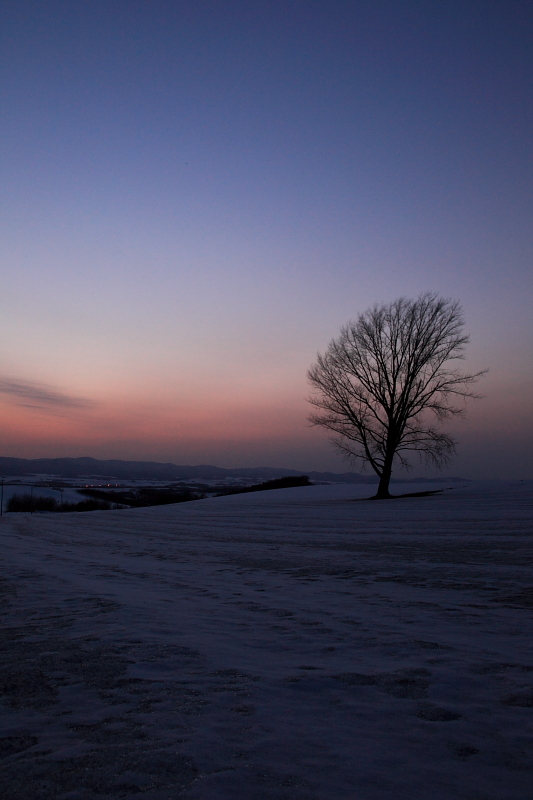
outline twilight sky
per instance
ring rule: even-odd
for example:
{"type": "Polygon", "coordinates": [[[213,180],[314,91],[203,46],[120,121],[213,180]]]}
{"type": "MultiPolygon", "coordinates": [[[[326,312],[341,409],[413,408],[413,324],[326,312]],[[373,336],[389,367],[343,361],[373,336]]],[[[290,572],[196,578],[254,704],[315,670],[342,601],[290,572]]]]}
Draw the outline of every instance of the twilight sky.
{"type": "Polygon", "coordinates": [[[242,466],[283,466],[302,470],[350,468],[334,451],[323,431],[308,427],[306,370],[344,323],[375,303],[432,291],[462,302],[471,339],[465,369],[491,369],[479,388],[486,398],[470,406],[467,421],[449,426],[460,441],[458,456],[443,473],[492,478],[533,478],[532,53],[533,13],[529,2],[478,0],[231,1],[181,0],[4,0],[2,7],[2,238],[0,402],[0,454],[25,457],[86,456],[242,466]]]}

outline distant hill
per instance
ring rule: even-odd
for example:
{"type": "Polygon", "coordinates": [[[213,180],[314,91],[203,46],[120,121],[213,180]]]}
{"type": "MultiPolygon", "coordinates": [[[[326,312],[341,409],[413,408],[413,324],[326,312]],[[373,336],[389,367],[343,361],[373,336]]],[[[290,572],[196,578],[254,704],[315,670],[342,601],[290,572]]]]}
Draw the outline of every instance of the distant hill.
{"type": "MultiPolygon", "coordinates": [[[[236,478],[243,478],[259,481],[269,480],[285,476],[302,475],[302,470],[268,467],[227,469],[211,465],[187,466],[156,462],[111,460],[100,460],[88,457],[47,459],[27,459],[0,457],[0,475],[13,475],[52,474],[67,478],[90,477],[126,479],[171,481],[192,479],[205,480],[236,478]]],[[[354,472],[337,473],[312,471],[306,473],[311,481],[328,482],[376,484],[378,479],[373,475],[365,475],[354,472]]],[[[416,482],[453,481],[461,481],[465,479],[456,477],[434,478],[416,478],[416,482]]],[[[396,482],[412,482],[414,478],[396,479],[396,482]]]]}

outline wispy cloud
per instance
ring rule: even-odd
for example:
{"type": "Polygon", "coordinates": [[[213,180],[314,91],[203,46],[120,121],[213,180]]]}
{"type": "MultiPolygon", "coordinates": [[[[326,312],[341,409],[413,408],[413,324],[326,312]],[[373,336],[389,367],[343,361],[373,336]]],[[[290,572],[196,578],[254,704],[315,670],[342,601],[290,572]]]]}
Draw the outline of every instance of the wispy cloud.
{"type": "Polygon", "coordinates": [[[87,399],[67,395],[46,384],[0,377],[0,394],[8,395],[19,406],[53,412],[94,408],[95,402],[87,399]]]}

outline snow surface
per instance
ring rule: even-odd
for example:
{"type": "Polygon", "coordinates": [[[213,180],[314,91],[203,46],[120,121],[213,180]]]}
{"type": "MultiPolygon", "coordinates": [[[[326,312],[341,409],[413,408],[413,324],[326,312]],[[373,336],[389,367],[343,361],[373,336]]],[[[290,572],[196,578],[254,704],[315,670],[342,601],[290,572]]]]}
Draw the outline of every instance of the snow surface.
{"type": "MultiPolygon", "coordinates": [[[[377,502],[364,500],[372,487],[351,485],[305,487],[208,499],[171,506],[118,511],[46,515],[11,514],[1,519],[2,693],[0,793],[5,800],[93,800],[101,798],[216,800],[522,800],[533,797],[533,594],[532,555],[533,483],[470,483],[436,495],[377,502]]],[[[429,488],[404,485],[394,490],[406,492],[429,488]]]]}

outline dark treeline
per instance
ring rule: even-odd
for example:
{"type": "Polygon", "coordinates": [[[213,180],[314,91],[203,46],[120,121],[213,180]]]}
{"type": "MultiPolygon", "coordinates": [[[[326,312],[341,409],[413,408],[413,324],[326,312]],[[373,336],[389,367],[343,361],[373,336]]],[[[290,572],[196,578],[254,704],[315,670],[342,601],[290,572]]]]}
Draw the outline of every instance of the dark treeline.
{"type": "Polygon", "coordinates": [[[92,499],[81,501],[77,503],[60,503],[55,498],[40,496],[33,496],[30,494],[14,494],[9,500],[7,504],[7,512],[25,512],[29,513],[40,512],[78,512],[98,510],[108,510],[114,508],[118,508],[122,506],[106,501],[92,499]]]}
{"type": "Polygon", "coordinates": [[[161,489],[152,487],[141,487],[137,489],[122,491],[111,491],[90,488],[78,490],[80,494],[102,501],[116,503],[134,508],[177,503],[201,499],[204,495],[195,493],[188,490],[174,490],[170,488],[161,489]]]}
{"type": "Polygon", "coordinates": [[[302,475],[298,476],[287,476],[244,487],[229,487],[219,492],[216,496],[223,496],[235,494],[293,487],[308,486],[312,485],[307,475],[302,475]]]}
{"type": "MultiPolygon", "coordinates": [[[[85,495],[88,499],[75,503],[59,502],[54,498],[29,494],[14,494],[7,503],[7,512],[64,512],[104,510],[127,508],[136,508],[179,503],[200,499],[206,495],[188,490],[177,490],[170,488],[140,487],[132,490],[114,491],[92,488],[78,489],[78,493],[85,495]]],[[[218,492],[216,496],[223,496],[242,493],[312,485],[307,475],[287,476],[244,487],[228,487],[218,492]]]]}

